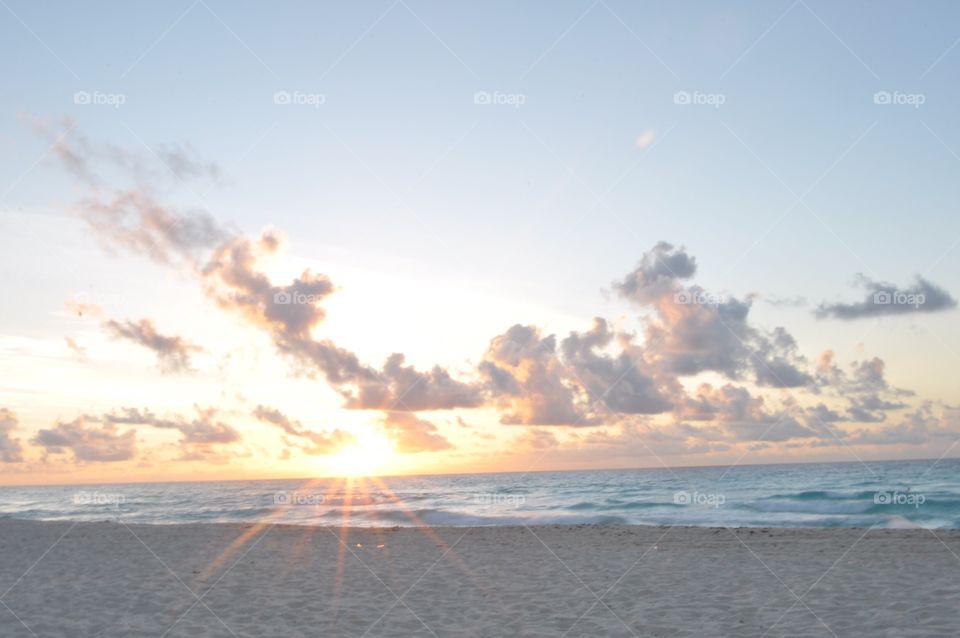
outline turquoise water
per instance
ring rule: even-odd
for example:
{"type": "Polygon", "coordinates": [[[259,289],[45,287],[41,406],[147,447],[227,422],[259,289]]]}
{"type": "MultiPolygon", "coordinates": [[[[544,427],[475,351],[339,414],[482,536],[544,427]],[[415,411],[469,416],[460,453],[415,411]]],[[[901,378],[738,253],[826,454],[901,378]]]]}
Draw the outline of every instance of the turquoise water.
{"type": "Polygon", "coordinates": [[[434,525],[439,526],[588,523],[710,526],[960,528],[960,460],[783,465],[432,476],[353,480],[286,480],[0,488],[0,518],[44,520],[120,520],[131,523],[248,522],[260,520],[295,524],[382,526],[434,525]]]}

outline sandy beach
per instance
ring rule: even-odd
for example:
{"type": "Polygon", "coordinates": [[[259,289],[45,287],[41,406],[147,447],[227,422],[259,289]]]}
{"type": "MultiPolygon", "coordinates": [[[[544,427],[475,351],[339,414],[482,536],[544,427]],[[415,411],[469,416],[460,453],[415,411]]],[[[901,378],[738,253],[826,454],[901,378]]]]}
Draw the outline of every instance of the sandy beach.
{"type": "Polygon", "coordinates": [[[960,629],[960,531],[831,529],[810,530],[600,526],[344,529],[312,527],[203,524],[163,526],[4,520],[0,524],[0,635],[10,636],[606,636],[945,636],[960,629]]]}

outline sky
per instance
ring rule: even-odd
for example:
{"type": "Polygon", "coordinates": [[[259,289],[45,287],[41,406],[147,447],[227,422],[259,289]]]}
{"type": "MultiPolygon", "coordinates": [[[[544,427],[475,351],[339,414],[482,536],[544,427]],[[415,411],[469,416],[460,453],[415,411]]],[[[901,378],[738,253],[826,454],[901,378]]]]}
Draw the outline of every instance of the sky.
{"type": "Polygon", "coordinates": [[[771,1],[762,3],[492,2],[235,3],[201,0],[148,5],[2,2],[0,8],[0,353],[0,484],[299,477],[362,473],[404,474],[954,457],[960,455],[958,276],[960,272],[960,217],[956,213],[960,154],[958,8],[955,3],[771,1]]]}

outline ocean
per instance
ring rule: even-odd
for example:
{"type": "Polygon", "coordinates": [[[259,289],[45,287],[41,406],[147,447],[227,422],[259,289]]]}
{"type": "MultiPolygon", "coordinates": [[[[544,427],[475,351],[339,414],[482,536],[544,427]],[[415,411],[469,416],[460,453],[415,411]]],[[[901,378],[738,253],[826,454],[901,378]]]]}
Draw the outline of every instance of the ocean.
{"type": "Polygon", "coordinates": [[[343,479],[283,480],[122,484],[44,487],[0,487],[0,518],[81,521],[120,520],[127,523],[270,522],[290,524],[374,526],[429,526],[609,524],[775,527],[801,527],[960,528],[960,460],[918,461],[547,472],[343,479]]]}

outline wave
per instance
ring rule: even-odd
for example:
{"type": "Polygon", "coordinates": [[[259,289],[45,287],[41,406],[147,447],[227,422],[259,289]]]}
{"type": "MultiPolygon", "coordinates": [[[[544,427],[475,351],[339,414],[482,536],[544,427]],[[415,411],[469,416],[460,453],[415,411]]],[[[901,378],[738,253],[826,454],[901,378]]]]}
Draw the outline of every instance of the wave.
{"type": "Polygon", "coordinates": [[[960,529],[960,461],[944,461],[935,466],[903,463],[877,464],[883,478],[865,476],[862,465],[832,466],[827,473],[822,466],[743,467],[719,478],[716,469],[676,469],[668,473],[654,471],[560,472],[532,474],[519,479],[514,475],[493,475],[387,478],[352,495],[337,483],[276,481],[30,488],[0,487],[0,517],[45,520],[120,520],[131,523],[251,522],[260,521],[310,525],[429,526],[595,524],[798,527],[939,527],[960,529]],[[678,490],[715,499],[687,504],[673,502],[678,490]],[[76,498],[83,491],[95,502],[76,498]]]}

